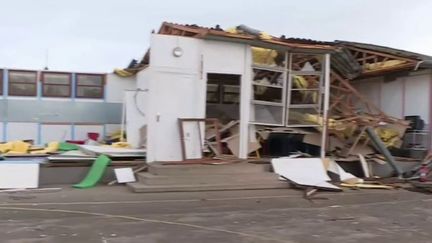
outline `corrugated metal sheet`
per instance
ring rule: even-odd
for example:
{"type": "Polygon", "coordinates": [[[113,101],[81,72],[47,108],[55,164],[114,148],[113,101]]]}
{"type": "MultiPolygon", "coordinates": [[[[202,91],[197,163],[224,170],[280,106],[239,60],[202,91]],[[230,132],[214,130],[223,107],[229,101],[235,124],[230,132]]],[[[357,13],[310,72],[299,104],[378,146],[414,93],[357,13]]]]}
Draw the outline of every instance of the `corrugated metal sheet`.
{"type": "Polygon", "coordinates": [[[332,68],[339,72],[341,75],[349,79],[353,79],[359,76],[362,72],[362,68],[361,66],[352,55],[350,51],[345,48],[339,48],[336,52],[331,55],[331,64],[332,68]]]}

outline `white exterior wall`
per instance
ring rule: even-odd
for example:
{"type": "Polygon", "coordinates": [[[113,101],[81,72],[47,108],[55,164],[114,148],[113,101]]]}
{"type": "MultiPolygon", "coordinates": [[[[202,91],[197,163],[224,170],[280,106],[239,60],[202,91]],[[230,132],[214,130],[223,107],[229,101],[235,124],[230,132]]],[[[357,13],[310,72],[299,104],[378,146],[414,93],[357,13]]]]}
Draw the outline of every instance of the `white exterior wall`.
{"type": "Polygon", "coordinates": [[[202,58],[201,53],[202,40],[173,36],[153,35],[151,40],[150,65],[150,77],[148,81],[149,97],[148,112],[147,162],[160,161],[178,161],[182,160],[181,146],[179,133],[178,118],[205,118],[205,83],[201,76],[200,67],[202,58]],[[173,57],[172,50],[177,47],[182,48],[183,54],[181,57],[173,57]]]}
{"type": "MultiPolygon", "coordinates": [[[[363,95],[371,102],[379,107],[381,103],[381,86],[382,78],[375,78],[371,79],[368,79],[359,81],[359,83],[354,85],[357,90],[363,95]]],[[[362,104],[355,104],[359,107],[357,108],[361,108],[365,109],[366,107],[359,106],[362,104]]]]}
{"type": "MultiPolygon", "coordinates": [[[[245,83],[245,78],[250,79],[250,74],[244,75],[250,72],[250,67],[246,68],[245,62],[248,48],[244,45],[214,41],[208,41],[185,37],[160,35],[154,34],[151,39],[150,68],[144,71],[149,73],[142,75],[138,75],[138,87],[147,85],[148,89],[147,118],[147,162],[160,161],[182,161],[181,144],[179,132],[178,118],[205,118],[206,98],[206,79],[207,73],[225,73],[242,75],[242,88],[245,83]],[[181,47],[184,54],[180,57],[174,57],[172,52],[175,47],[181,47]]],[[[240,125],[243,129],[240,135],[247,136],[247,123],[240,125]]],[[[242,94],[242,100],[247,97],[242,94]]],[[[195,147],[194,151],[200,153],[195,147]]],[[[249,98],[246,105],[249,106],[249,98]]],[[[245,112],[241,112],[243,118],[245,112]]],[[[195,144],[197,148],[200,144],[195,144]]]]}
{"type": "Polygon", "coordinates": [[[417,75],[415,76],[405,78],[405,90],[404,115],[407,116],[416,115],[420,115],[423,120],[429,125],[429,120],[430,116],[429,115],[431,107],[430,106],[430,91],[431,75],[417,75]]]}
{"type": "Polygon", "coordinates": [[[119,131],[121,128],[121,124],[105,124],[105,135],[107,136],[112,135],[112,133],[119,131]]]}
{"type": "Polygon", "coordinates": [[[34,140],[35,143],[37,143],[38,137],[38,123],[34,123],[14,122],[9,122],[6,127],[7,135],[7,140],[9,141],[24,140],[34,140]]]}
{"type": "Polygon", "coordinates": [[[404,116],[404,88],[404,78],[397,78],[396,80],[387,82],[383,82],[376,85],[381,85],[381,100],[380,107],[382,111],[391,116],[398,118],[403,118],[404,116]]]}
{"type": "Polygon", "coordinates": [[[104,130],[103,125],[75,125],[74,134],[74,136],[73,134],[75,140],[86,140],[88,137],[88,133],[98,133],[99,135],[99,139],[102,139],[104,135],[103,132],[104,130]]]}
{"type": "Polygon", "coordinates": [[[6,141],[5,135],[4,132],[5,128],[3,127],[5,126],[3,122],[0,122],[0,141],[6,141]]]}
{"type": "Polygon", "coordinates": [[[125,99],[125,104],[124,108],[126,119],[126,127],[127,141],[132,147],[137,148],[142,147],[143,143],[144,143],[141,132],[143,128],[147,123],[148,111],[148,106],[147,108],[149,90],[148,86],[151,75],[151,67],[148,68],[140,72],[136,75],[137,79],[135,90],[126,91],[124,99],[125,99]]]}
{"type": "Polygon", "coordinates": [[[41,144],[44,144],[55,141],[60,141],[71,140],[72,138],[72,132],[71,125],[63,124],[42,124],[41,127],[40,134],[41,138],[40,140],[41,144]]]}
{"type": "Polygon", "coordinates": [[[123,103],[124,93],[127,90],[134,90],[136,87],[136,76],[130,77],[121,77],[115,74],[111,73],[106,75],[106,100],[107,102],[116,103],[123,103]]]}

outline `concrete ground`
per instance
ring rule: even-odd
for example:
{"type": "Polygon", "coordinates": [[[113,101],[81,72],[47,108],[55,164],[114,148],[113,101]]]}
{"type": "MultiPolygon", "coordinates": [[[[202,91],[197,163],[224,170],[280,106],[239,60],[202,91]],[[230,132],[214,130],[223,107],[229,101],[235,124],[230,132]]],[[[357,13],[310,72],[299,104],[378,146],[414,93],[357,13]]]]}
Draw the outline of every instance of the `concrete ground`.
{"type": "Polygon", "coordinates": [[[215,242],[290,242],[322,243],[329,242],[335,243],[368,242],[432,242],[432,195],[402,190],[365,190],[341,192],[319,192],[316,200],[310,201],[303,199],[302,192],[294,190],[269,190],[206,192],[132,194],[123,186],[108,187],[104,186],[83,190],[72,189],[66,186],[61,191],[40,193],[0,193],[0,242],[5,243],[53,242],[57,243],[78,242],[126,243],[131,242],[186,242],[190,243],[215,242]]]}

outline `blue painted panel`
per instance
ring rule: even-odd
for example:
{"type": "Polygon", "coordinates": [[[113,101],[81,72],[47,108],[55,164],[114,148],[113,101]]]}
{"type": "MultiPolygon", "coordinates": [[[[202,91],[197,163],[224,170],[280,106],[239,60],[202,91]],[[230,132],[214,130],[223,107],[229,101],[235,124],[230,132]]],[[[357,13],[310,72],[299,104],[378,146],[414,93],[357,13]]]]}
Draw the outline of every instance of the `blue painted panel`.
{"type": "Polygon", "coordinates": [[[81,102],[67,101],[28,100],[18,100],[4,99],[0,101],[0,121],[13,122],[38,122],[42,123],[47,122],[78,123],[91,123],[114,124],[121,124],[122,104],[118,103],[81,102]]]}

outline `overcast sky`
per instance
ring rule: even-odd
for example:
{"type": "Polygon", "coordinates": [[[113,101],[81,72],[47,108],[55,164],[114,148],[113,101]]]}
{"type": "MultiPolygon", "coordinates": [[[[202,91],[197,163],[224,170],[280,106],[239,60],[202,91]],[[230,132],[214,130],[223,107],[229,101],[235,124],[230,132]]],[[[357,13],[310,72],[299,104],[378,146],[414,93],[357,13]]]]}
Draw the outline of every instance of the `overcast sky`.
{"type": "Polygon", "coordinates": [[[67,71],[110,72],[115,68],[126,66],[132,58],[140,59],[148,47],[151,29],[157,30],[163,21],[210,26],[218,24],[223,28],[244,24],[276,36],[284,34],[288,37],[298,37],[322,40],[347,40],[384,45],[432,55],[432,1],[428,0],[295,0],[238,1],[234,0],[219,0],[215,1],[197,0],[148,1],[144,0],[1,0],[0,29],[0,67],[30,69],[42,69],[45,65],[46,53],[48,53],[48,65],[51,70],[67,71]]]}

